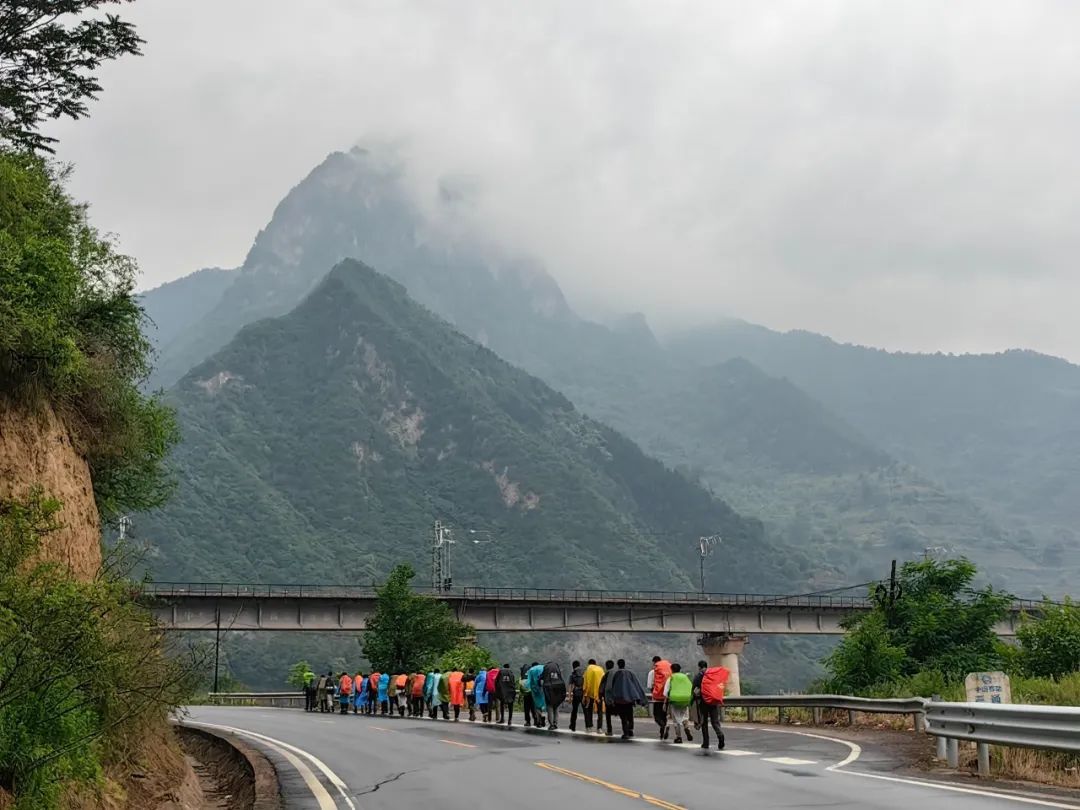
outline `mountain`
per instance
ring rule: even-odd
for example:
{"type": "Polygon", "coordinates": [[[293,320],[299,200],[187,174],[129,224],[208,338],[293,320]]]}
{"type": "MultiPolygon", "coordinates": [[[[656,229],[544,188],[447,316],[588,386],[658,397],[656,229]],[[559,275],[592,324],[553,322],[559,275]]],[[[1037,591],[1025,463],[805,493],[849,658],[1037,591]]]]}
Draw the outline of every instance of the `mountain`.
{"type": "Polygon", "coordinates": [[[778,552],[763,540],[761,527],[646,455],[626,437],[578,412],[566,397],[472,341],[408,297],[404,287],[352,260],[340,263],[290,314],[246,326],[227,346],[183,377],[170,393],[185,430],[176,459],[180,488],[166,508],[139,521],[141,534],[154,540],[156,551],[150,563],[158,577],[197,580],[371,582],[405,559],[421,566],[428,558],[431,519],[437,515],[457,528],[463,542],[472,528],[492,542],[456,545],[458,578],[481,584],[568,587],[694,588],[698,535],[720,533],[724,538],[723,563],[711,574],[713,587],[729,590],[789,590],[810,571],[805,555],[778,552]]]}
{"type": "MultiPolygon", "coordinates": [[[[1069,495],[1071,457],[1050,446],[1068,425],[1067,398],[1046,418],[1039,441],[1024,449],[989,430],[963,454],[953,454],[950,435],[938,424],[946,415],[965,431],[985,418],[979,396],[959,397],[951,407],[937,399],[958,386],[924,382],[915,397],[870,359],[835,355],[836,343],[804,333],[787,336],[735,322],[658,341],[640,313],[606,326],[576,316],[551,276],[532,263],[508,258],[453,227],[457,213],[469,205],[468,192],[447,182],[418,196],[400,159],[384,150],[355,149],[331,155],[287,195],[216,303],[163,347],[157,384],[170,383],[226,345],[246,323],[289,312],[315,287],[325,270],[345,256],[365,260],[407,287],[411,296],[475,340],[564,394],[580,410],[620,431],[689,480],[706,484],[742,513],[761,518],[770,541],[796,546],[813,561],[805,584],[825,587],[881,575],[889,560],[939,548],[972,555],[998,583],[1027,594],[1068,589],[1045,576],[1049,566],[1061,577],[1080,570],[1066,516],[1071,502],[1054,502],[1063,519],[1033,503],[1060,490],[1069,495]],[[1001,474],[997,490],[986,486],[995,471],[1012,465],[1021,450],[1054,459],[1050,476],[1019,480],[1001,474]],[[900,427],[939,407],[942,416],[900,427]]],[[[1019,421],[1039,418],[1022,402],[1009,403],[1019,421]]]]}
{"type": "Polygon", "coordinates": [[[206,268],[139,294],[139,299],[152,325],[148,335],[157,349],[170,344],[189,330],[217,305],[226,289],[233,283],[237,271],[218,268],[206,268]]]}
{"type": "MultiPolygon", "coordinates": [[[[408,287],[411,296],[481,342],[526,345],[533,337],[527,327],[536,322],[554,323],[573,317],[556,283],[544,271],[528,262],[492,259],[492,251],[465,240],[459,240],[430,224],[432,217],[421,211],[407,188],[405,167],[392,151],[356,148],[331,154],[279,203],[269,224],[257,236],[238,274],[213,307],[190,328],[163,347],[154,382],[166,387],[222,346],[245,324],[289,312],[322,278],[328,269],[344,258],[360,258],[408,287]]],[[[452,220],[456,207],[464,204],[460,195],[445,187],[432,194],[439,215],[452,220]]]]}
{"type": "Polygon", "coordinates": [[[895,353],[836,342],[822,336],[800,331],[781,333],[735,320],[686,332],[670,340],[667,347],[680,359],[703,367],[738,356],[808,392],[897,459],[915,467],[957,495],[967,498],[1016,535],[1014,543],[1029,554],[1028,574],[1045,577],[1047,566],[1063,576],[1080,571],[1080,550],[1075,526],[1080,522],[1080,366],[1032,352],[1012,351],[990,355],[960,355],[895,353]]]}

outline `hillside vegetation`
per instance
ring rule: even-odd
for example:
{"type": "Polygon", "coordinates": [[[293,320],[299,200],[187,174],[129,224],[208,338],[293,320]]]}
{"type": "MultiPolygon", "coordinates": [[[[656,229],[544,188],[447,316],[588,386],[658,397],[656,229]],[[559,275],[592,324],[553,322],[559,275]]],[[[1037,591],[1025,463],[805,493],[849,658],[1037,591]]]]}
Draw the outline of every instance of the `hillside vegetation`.
{"type": "Polygon", "coordinates": [[[171,394],[186,430],[176,457],[180,486],[173,501],[140,523],[158,550],[152,566],[160,578],[370,582],[382,577],[399,561],[426,565],[432,518],[439,517],[460,530],[477,530],[493,542],[457,546],[459,580],[473,583],[589,587],[693,588],[698,535],[720,533],[726,550],[712,577],[713,587],[726,590],[789,589],[809,564],[799,554],[777,554],[763,541],[760,524],[741,517],[701,488],[650,458],[621,434],[580,414],[565,397],[464,336],[410,299],[404,288],[358,262],[342,262],[291,314],[247,326],[229,345],[183,378],[171,394]]]}
{"type": "MultiPolygon", "coordinates": [[[[210,312],[163,348],[163,382],[171,382],[222,346],[246,323],[292,309],[340,257],[361,258],[407,286],[410,295],[479,343],[565,394],[578,409],[612,426],[694,482],[701,481],[740,512],[762,519],[770,543],[796,546],[805,556],[804,585],[836,585],[880,576],[890,558],[919,555],[928,546],[985,558],[983,570],[999,583],[1028,595],[1068,588],[1045,579],[1046,567],[1062,563],[1061,578],[1080,567],[1067,547],[1068,532],[1042,531],[1017,511],[961,482],[955,487],[896,442],[884,441],[874,425],[853,409],[838,409],[830,392],[834,373],[810,356],[802,357],[799,377],[771,365],[744,340],[695,348],[686,339],[658,342],[641,316],[628,316],[609,328],[577,317],[567,305],[553,279],[540,269],[453,234],[458,209],[468,207],[468,192],[446,186],[431,190],[429,208],[423,211],[403,182],[404,168],[392,151],[356,149],[331,155],[286,196],[256,240],[241,270],[210,312]]],[[[905,410],[918,420],[921,406],[909,401],[903,410],[890,403],[870,403],[866,408],[893,412],[905,410]]],[[[924,391],[926,410],[951,397],[952,387],[924,391]]],[[[182,305],[166,285],[153,305],[162,311],[182,305]]],[[[1061,413],[1039,430],[1068,431],[1068,414],[1061,413]]],[[[962,408],[978,409],[978,402],[966,401],[962,408]]]]}

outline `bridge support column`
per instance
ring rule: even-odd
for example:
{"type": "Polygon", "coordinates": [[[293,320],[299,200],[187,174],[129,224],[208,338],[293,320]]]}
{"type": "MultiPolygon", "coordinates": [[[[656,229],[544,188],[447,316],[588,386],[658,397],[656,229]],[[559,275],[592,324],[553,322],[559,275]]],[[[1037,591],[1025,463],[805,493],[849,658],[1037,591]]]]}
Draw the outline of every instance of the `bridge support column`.
{"type": "Polygon", "coordinates": [[[724,666],[730,674],[727,686],[725,691],[727,696],[741,696],[739,657],[749,639],[749,635],[743,635],[724,633],[704,635],[698,639],[710,666],[724,666]]]}

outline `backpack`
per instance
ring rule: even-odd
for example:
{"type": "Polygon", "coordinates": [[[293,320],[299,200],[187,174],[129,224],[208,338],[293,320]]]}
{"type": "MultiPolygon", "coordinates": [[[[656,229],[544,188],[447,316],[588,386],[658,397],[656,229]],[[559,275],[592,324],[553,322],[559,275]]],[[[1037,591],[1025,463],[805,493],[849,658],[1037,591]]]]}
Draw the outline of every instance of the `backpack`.
{"type": "Polygon", "coordinates": [[[730,674],[726,668],[719,666],[708,668],[703,675],[701,685],[701,696],[705,703],[711,705],[722,705],[724,698],[724,690],[730,674]]]}
{"type": "Polygon", "coordinates": [[[672,672],[671,663],[665,660],[661,660],[654,665],[653,686],[651,698],[654,700],[659,701],[663,699],[663,694],[665,685],[672,672]]]}
{"type": "Polygon", "coordinates": [[[691,680],[685,673],[679,672],[672,674],[670,678],[670,685],[668,699],[673,705],[680,707],[687,707],[691,702],[692,698],[693,686],[691,680]]]}

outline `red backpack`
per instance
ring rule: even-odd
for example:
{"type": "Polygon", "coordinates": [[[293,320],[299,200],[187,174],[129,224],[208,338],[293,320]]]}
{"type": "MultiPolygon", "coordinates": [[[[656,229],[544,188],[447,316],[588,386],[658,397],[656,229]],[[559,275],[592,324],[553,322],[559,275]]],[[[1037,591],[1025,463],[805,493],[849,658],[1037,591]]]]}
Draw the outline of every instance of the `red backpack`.
{"type": "Polygon", "coordinates": [[[707,668],[701,681],[701,697],[707,705],[723,705],[725,687],[730,675],[729,670],[721,666],[707,668]]]}

